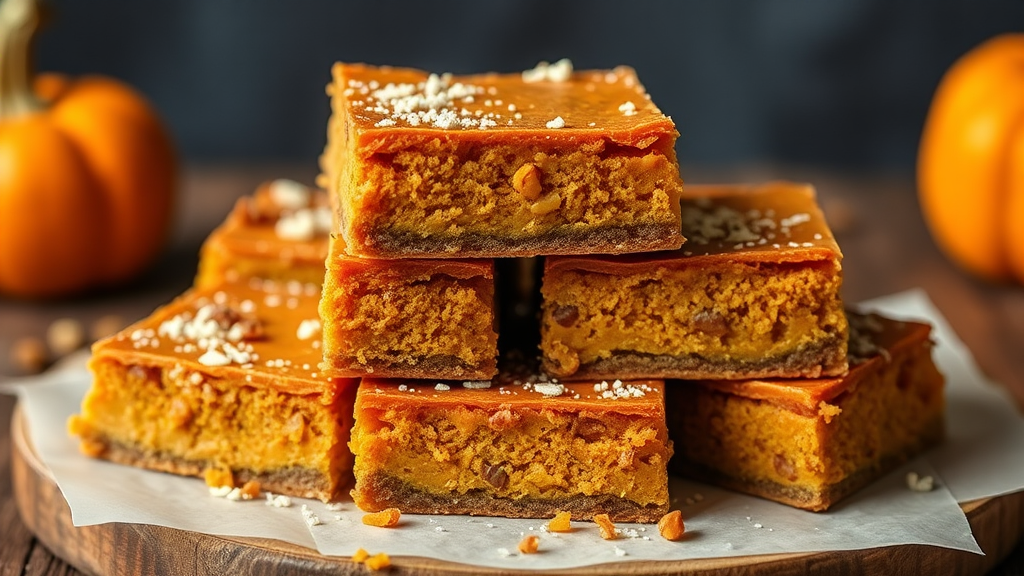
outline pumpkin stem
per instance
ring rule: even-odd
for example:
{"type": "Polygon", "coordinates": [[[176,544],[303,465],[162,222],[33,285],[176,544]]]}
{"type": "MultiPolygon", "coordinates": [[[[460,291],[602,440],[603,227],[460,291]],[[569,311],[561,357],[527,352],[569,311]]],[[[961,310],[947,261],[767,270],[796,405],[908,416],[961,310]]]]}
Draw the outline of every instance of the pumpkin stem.
{"type": "Polygon", "coordinates": [[[36,0],[0,0],[0,119],[23,115],[42,109],[44,104],[35,96],[31,86],[31,73],[29,63],[29,55],[31,42],[37,27],[39,16],[36,0]]]}

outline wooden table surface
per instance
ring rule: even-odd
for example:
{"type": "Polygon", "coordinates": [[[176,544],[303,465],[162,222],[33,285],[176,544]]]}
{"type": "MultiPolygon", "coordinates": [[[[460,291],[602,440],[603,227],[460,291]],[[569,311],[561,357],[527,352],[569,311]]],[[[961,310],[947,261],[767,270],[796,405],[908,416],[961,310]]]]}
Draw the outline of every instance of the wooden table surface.
{"type": "MultiPolygon", "coordinates": [[[[849,303],[916,287],[924,289],[974,354],[985,373],[1009,390],[1020,408],[1024,402],[1024,287],[989,284],[965,275],[946,260],[932,243],[919,211],[912,177],[902,174],[868,174],[809,168],[755,166],[736,169],[683,168],[686,182],[754,182],[777,178],[812,182],[817,186],[821,203],[844,253],[844,297],[849,303]]],[[[129,286],[59,302],[24,302],[0,298],[0,381],[19,373],[7,354],[15,340],[29,336],[42,337],[50,323],[59,318],[75,318],[87,326],[101,316],[115,314],[130,322],[144,316],[188,287],[194,274],[199,246],[206,234],[222,220],[238,196],[250,192],[262,180],[285,176],[310,183],[315,173],[314,165],[286,164],[262,166],[217,166],[188,168],[183,175],[173,236],[164,257],[141,279],[129,286]]],[[[21,522],[12,496],[10,466],[10,423],[14,399],[0,394],[0,576],[23,574],[81,574],[48,551],[21,522]]],[[[1024,541],[990,573],[1000,575],[1024,574],[1024,541]]]]}

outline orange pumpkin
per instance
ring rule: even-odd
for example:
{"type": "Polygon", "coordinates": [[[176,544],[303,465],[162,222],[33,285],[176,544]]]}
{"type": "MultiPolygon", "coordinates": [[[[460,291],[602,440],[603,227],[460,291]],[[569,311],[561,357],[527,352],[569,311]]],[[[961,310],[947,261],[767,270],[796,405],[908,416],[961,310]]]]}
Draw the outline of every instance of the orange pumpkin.
{"type": "Polygon", "coordinates": [[[27,297],[56,296],[127,280],[145,268],[161,250],[168,234],[176,174],[175,154],[166,130],[145,100],[127,85],[108,78],[89,77],[73,80],[54,74],[38,75],[31,86],[27,50],[36,24],[35,0],[4,0],[0,5],[0,292],[27,297]]]}
{"type": "Polygon", "coordinates": [[[951,258],[969,271],[989,279],[1024,281],[1024,34],[1010,34],[993,38],[969,52],[954,64],[944,76],[934,97],[924,130],[918,157],[918,188],[923,213],[938,244],[951,258]]]}

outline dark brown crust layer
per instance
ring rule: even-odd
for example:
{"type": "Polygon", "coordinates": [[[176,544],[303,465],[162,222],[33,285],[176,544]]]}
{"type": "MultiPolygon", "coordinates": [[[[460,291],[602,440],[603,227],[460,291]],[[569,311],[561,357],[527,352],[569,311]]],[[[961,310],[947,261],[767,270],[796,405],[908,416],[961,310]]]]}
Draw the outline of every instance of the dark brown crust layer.
{"type": "Polygon", "coordinates": [[[375,473],[358,477],[352,494],[359,493],[363,498],[375,502],[377,511],[392,506],[405,513],[486,516],[497,516],[513,518],[552,518],[558,511],[569,511],[574,520],[591,520],[595,514],[607,513],[612,521],[625,522],[656,523],[669,509],[669,504],[644,506],[632,501],[611,495],[580,495],[550,498],[527,498],[513,499],[505,498],[480,490],[474,490],[463,494],[453,493],[436,494],[424,491],[388,474],[375,473]]]}
{"type": "Polygon", "coordinates": [[[452,236],[433,235],[427,238],[417,233],[407,233],[385,230],[370,233],[365,246],[366,254],[381,258],[429,258],[458,256],[480,258],[525,257],[548,255],[614,254],[678,249],[684,241],[677,224],[645,224],[647,225],[602,227],[586,231],[574,231],[570,225],[560,226],[542,235],[515,239],[497,236],[469,233],[452,236]]]}
{"type": "Polygon", "coordinates": [[[939,443],[944,436],[944,425],[941,415],[926,427],[917,442],[904,448],[901,452],[881,459],[869,466],[856,471],[839,482],[829,485],[823,490],[805,486],[787,486],[764,479],[747,480],[733,477],[699,463],[684,459],[682,452],[669,463],[672,469],[691,478],[807,510],[818,512],[823,511],[887,473],[921,452],[939,443]]]}
{"type": "MultiPolygon", "coordinates": [[[[839,337],[819,343],[817,347],[807,348],[797,353],[774,358],[766,357],[754,362],[747,361],[710,359],[697,354],[681,355],[657,355],[623,351],[615,352],[611,357],[582,365],[571,375],[561,377],[562,381],[617,378],[622,379],[684,379],[689,380],[722,379],[783,378],[841,376],[848,371],[847,355],[839,337]]],[[[549,366],[549,360],[544,358],[544,368],[550,372],[557,373],[559,366],[549,366]]]]}
{"type": "MultiPolygon", "coordinates": [[[[290,468],[263,472],[257,472],[247,469],[231,469],[236,483],[242,483],[254,480],[260,483],[261,490],[298,497],[315,498],[325,502],[336,500],[344,494],[344,489],[353,482],[349,479],[332,488],[329,480],[317,471],[303,468],[290,468]]],[[[203,477],[206,469],[217,466],[213,462],[190,460],[168,454],[151,452],[102,437],[89,437],[83,439],[93,445],[103,445],[103,450],[96,457],[120,464],[186,476],[203,477]]]]}
{"type": "Polygon", "coordinates": [[[353,362],[345,364],[340,359],[333,359],[332,363],[321,363],[321,371],[324,375],[332,377],[346,377],[369,376],[380,378],[444,379],[457,380],[488,380],[497,374],[497,360],[492,357],[476,365],[470,365],[455,356],[447,355],[418,358],[413,364],[404,364],[382,361],[378,361],[361,364],[353,362]]]}

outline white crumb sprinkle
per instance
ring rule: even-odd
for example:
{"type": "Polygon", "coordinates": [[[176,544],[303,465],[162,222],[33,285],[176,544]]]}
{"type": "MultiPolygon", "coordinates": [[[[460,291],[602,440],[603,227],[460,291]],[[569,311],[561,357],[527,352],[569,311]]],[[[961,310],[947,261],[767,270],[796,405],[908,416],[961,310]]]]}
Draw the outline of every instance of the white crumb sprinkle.
{"type": "Polygon", "coordinates": [[[542,394],[547,397],[561,396],[565,391],[565,386],[561,384],[549,383],[540,383],[533,385],[533,390],[542,394]]]}
{"type": "Polygon", "coordinates": [[[564,120],[561,116],[557,116],[551,120],[546,123],[546,127],[550,129],[559,129],[565,127],[566,124],[564,120]]]}
{"type": "Polygon", "coordinates": [[[491,387],[491,381],[466,381],[462,383],[464,388],[471,389],[487,389],[491,387]]]}
{"type": "Polygon", "coordinates": [[[626,556],[627,554],[626,550],[623,549],[617,546],[614,547],[614,552],[616,556],[621,557],[626,556]]]}
{"type": "Polygon", "coordinates": [[[306,524],[310,527],[316,526],[321,524],[320,520],[314,512],[305,504],[303,504],[301,510],[302,517],[306,524]]]}
{"type": "Polygon", "coordinates": [[[408,391],[409,387],[405,384],[401,384],[397,387],[400,392],[404,392],[408,391]]]}
{"type": "Polygon", "coordinates": [[[321,324],[319,319],[305,319],[300,322],[297,331],[297,337],[301,340],[307,340],[311,338],[321,331],[321,324]]]}
{"type": "Polygon", "coordinates": [[[334,502],[326,504],[327,510],[332,511],[340,511],[344,510],[344,505],[340,502],[334,502]]]}
{"type": "Polygon", "coordinates": [[[447,532],[447,531],[444,527],[438,526],[434,528],[436,532],[447,532]]]}
{"type": "Polygon", "coordinates": [[[275,495],[267,491],[266,496],[266,500],[265,505],[277,508],[285,508],[293,506],[291,498],[285,495],[275,495]]]}
{"type": "Polygon", "coordinates": [[[216,350],[208,350],[198,358],[198,363],[208,366],[225,366],[231,364],[231,359],[223,353],[216,350]]]}
{"type": "Polygon", "coordinates": [[[627,101],[618,107],[618,110],[626,116],[631,116],[637,114],[637,110],[635,104],[631,101],[627,101]]]}
{"type": "Polygon", "coordinates": [[[450,386],[446,384],[442,383],[437,383],[434,388],[435,390],[440,391],[448,391],[450,390],[450,386]]]}
{"type": "Polygon", "coordinates": [[[760,523],[756,523],[753,525],[755,529],[760,529],[764,526],[760,523]]]}
{"type": "Polygon", "coordinates": [[[498,548],[497,551],[498,555],[504,557],[508,557],[512,556],[512,554],[509,549],[505,548],[498,548]]]}
{"type": "Polygon", "coordinates": [[[934,487],[934,478],[931,476],[920,476],[915,472],[908,472],[906,478],[906,482],[909,489],[916,492],[930,492],[934,487]]]}
{"type": "Polygon", "coordinates": [[[219,487],[209,487],[209,494],[214,497],[223,498],[227,497],[230,492],[234,489],[230,486],[221,486],[219,487]]]}
{"type": "Polygon", "coordinates": [[[529,83],[544,81],[559,82],[563,82],[571,78],[573,70],[572,62],[568,58],[564,58],[552,64],[545,61],[539,62],[533,69],[527,70],[522,72],[522,78],[524,82],[529,83]]]}

